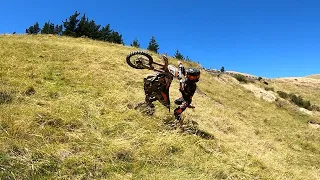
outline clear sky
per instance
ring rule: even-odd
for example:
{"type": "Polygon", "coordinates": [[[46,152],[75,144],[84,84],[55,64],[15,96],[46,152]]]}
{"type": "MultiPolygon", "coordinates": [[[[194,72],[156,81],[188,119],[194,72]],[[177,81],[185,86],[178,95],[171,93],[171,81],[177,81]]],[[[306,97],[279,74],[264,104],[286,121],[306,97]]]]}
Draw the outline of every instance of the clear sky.
{"type": "Polygon", "coordinates": [[[110,24],[111,28],[121,33],[126,45],[130,44],[134,38],[138,39],[142,48],[146,48],[153,34],[160,46],[159,53],[167,52],[170,56],[174,54],[177,49],[185,56],[189,56],[193,61],[198,62],[204,67],[218,69],[224,66],[226,70],[238,71],[269,78],[280,77],[304,76],[312,74],[320,74],[320,1],[316,0],[183,0],[82,0],[57,0],[53,1],[37,0],[2,0],[0,7],[0,34],[13,32],[24,33],[26,28],[38,21],[41,27],[47,21],[60,24],[77,10],[81,15],[85,13],[90,20],[95,20],[97,24],[105,25],[110,24]]]}

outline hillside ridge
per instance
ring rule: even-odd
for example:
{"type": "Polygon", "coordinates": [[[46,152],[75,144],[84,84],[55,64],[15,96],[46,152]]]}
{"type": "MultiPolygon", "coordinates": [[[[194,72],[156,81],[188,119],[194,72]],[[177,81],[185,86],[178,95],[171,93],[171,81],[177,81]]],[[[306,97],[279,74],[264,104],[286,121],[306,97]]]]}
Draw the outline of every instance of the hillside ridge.
{"type": "MultiPolygon", "coordinates": [[[[157,101],[155,114],[151,117],[131,107],[144,99],[143,78],[153,71],[133,69],[126,64],[125,58],[129,53],[141,49],[83,38],[74,38],[59,36],[31,35],[0,35],[0,179],[164,179],[320,179],[320,153],[319,114],[315,111],[310,114],[301,111],[299,107],[280,97],[276,92],[283,91],[300,95],[316,104],[320,104],[319,82],[315,80],[310,83],[301,79],[272,79],[266,84],[257,80],[244,84],[228,74],[214,75],[202,69],[198,88],[193,98],[194,109],[188,109],[181,115],[187,131],[172,128],[171,123],[174,119],[173,113],[174,103],[170,112],[157,101]],[[258,95],[262,89],[275,95],[274,101],[269,101],[258,95]],[[255,92],[246,88],[248,84],[255,92]]],[[[172,101],[180,96],[178,79],[173,79],[169,95],[172,101]]],[[[198,63],[184,61],[185,67],[200,67],[198,63]]],[[[149,52],[155,60],[160,60],[159,54],[149,52]]],[[[177,64],[177,59],[169,57],[169,64],[177,64]]]]}

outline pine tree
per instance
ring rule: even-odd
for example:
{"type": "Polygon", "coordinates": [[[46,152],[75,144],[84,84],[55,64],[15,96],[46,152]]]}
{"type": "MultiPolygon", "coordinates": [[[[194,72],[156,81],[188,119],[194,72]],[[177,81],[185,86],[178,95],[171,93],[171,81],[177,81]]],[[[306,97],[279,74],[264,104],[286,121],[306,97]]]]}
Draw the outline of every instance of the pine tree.
{"type": "Polygon", "coordinates": [[[225,72],[225,69],[223,65],[220,70],[221,72],[225,72]]]}
{"type": "Polygon", "coordinates": [[[56,25],[54,29],[54,34],[61,35],[62,34],[63,26],[61,25],[56,25]]]}
{"type": "Polygon", "coordinates": [[[81,14],[76,11],[74,14],[69,17],[69,21],[67,18],[65,22],[63,22],[63,25],[65,29],[62,33],[62,35],[70,36],[75,37],[76,35],[75,31],[78,25],[79,21],[80,20],[76,18],[81,14]]]}
{"type": "Polygon", "coordinates": [[[177,59],[182,60],[184,59],[184,57],[179,51],[178,49],[175,54],[174,53],[174,57],[177,59]]]}
{"type": "Polygon", "coordinates": [[[107,26],[101,28],[101,30],[99,30],[99,38],[97,39],[104,41],[108,41],[108,40],[110,37],[112,30],[110,28],[110,24],[105,25],[107,26]]]}
{"type": "Polygon", "coordinates": [[[62,25],[54,25],[56,24],[49,22],[51,21],[49,21],[45,23],[41,31],[41,34],[54,34],[61,35],[62,31],[62,25]]]}
{"type": "Polygon", "coordinates": [[[140,48],[140,45],[137,39],[134,39],[132,43],[129,45],[135,47],[140,48]]]}
{"type": "Polygon", "coordinates": [[[88,37],[97,40],[95,39],[99,39],[100,35],[100,30],[99,30],[101,26],[101,25],[96,24],[94,20],[89,21],[91,22],[88,21],[88,25],[87,34],[88,37]]]}
{"type": "Polygon", "coordinates": [[[88,28],[89,30],[88,23],[89,25],[88,21],[88,18],[86,18],[86,14],[84,14],[80,19],[74,31],[75,33],[75,37],[87,36],[88,38],[88,28]]]}
{"type": "Polygon", "coordinates": [[[43,27],[41,31],[41,34],[54,34],[54,24],[49,22],[46,22],[43,27]]]}
{"type": "Polygon", "coordinates": [[[41,34],[50,34],[48,33],[49,31],[49,24],[47,23],[45,23],[41,31],[41,34]]]}
{"type": "Polygon", "coordinates": [[[122,35],[115,31],[112,31],[108,39],[108,41],[113,43],[120,44],[124,44],[122,37],[122,35]]]}
{"type": "Polygon", "coordinates": [[[39,23],[37,22],[32,26],[30,26],[27,30],[26,28],[26,33],[29,34],[38,34],[41,30],[39,27],[39,23]]]}
{"type": "Polygon", "coordinates": [[[147,49],[156,53],[158,53],[159,47],[159,46],[156,41],[154,36],[151,37],[153,38],[151,38],[147,49]]]}

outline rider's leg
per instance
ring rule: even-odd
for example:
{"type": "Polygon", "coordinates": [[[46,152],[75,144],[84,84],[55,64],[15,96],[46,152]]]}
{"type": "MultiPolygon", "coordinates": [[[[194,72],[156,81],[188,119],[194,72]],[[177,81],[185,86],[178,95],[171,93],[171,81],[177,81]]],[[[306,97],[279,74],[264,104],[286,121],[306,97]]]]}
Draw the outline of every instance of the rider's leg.
{"type": "Polygon", "coordinates": [[[178,105],[181,105],[184,101],[183,97],[181,97],[176,99],[175,99],[174,103],[178,105]]]}
{"type": "Polygon", "coordinates": [[[182,124],[181,115],[184,110],[189,106],[189,103],[187,101],[183,101],[174,111],[174,115],[176,120],[180,123],[181,126],[182,124]]]}

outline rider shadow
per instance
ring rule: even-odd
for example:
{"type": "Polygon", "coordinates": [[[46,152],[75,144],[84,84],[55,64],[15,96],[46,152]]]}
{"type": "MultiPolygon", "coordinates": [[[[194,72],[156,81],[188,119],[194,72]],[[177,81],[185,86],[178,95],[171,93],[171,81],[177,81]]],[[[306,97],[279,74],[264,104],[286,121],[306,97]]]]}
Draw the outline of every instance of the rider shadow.
{"type": "Polygon", "coordinates": [[[179,128],[181,133],[186,134],[191,134],[196,135],[202,138],[207,140],[214,139],[214,136],[211,134],[203,130],[199,129],[198,124],[196,121],[190,120],[192,121],[183,122],[183,125],[179,127],[180,126],[175,123],[175,118],[171,116],[165,116],[167,117],[163,118],[163,122],[166,127],[166,129],[170,130],[174,130],[179,128]]]}
{"type": "Polygon", "coordinates": [[[155,110],[154,108],[150,108],[146,103],[147,102],[141,101],[143,102],[140,102],[136,104],[129,104],[126,106],[130,109],[133,109],[138,111],[144,114],[144,115],[151,116],[154,114],[155,110]]]}
{"type": "MultiPolygon", "coordinates": [[[[190,120],[184,121],[182,126],[179,126],[176,122],[175,124],[175,120],[174,116],[170,115],[168,115],[163,118],[162,119],[166,130],[174,130],[179,129],[181,133],[186,134],[190,134],[196,135],[202,138],[207,140],[214,139],[214,136],[211,134],[203,130],[199,129],[198,124],[196,121],[190,120]]],[[[151,115],[155,112],[147,106],[146,103],[142,102],[139,103],[135,105],[129,104],[128,103],[128,108],[137,110],[144,114],[148,116],[153,116],[151,115]]]]}

